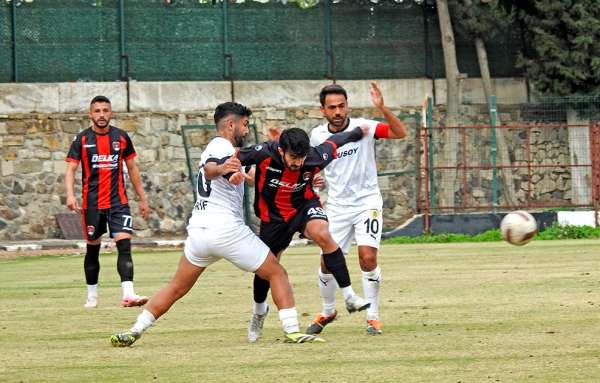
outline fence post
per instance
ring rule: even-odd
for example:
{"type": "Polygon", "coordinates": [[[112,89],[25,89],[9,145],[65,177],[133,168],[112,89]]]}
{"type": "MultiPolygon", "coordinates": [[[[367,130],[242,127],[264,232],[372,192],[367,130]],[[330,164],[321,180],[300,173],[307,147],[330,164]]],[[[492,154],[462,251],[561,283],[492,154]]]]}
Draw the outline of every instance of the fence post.
{"type": "Polygon", "coordinates": [[[428,138],[428,162],[429,194],[427,197],[429,200],[429,207],[436,207],[436,192],[434,176],[434,158],[433,127],[433,98],[428,96],[427,100],[426,119],[426,123],[428,138]]]}
{"type": "Polygon", "coordinates": [[[11,2],[12,12],[12,21],[11,25],[12,43],[12,57],[13,63],[12,67],[13,71],[13,81],[18,83],[19,79],[18,76],[17,53],[17,24],[16,5],[16,1],[14,0],[11,2]]]}
{"type": "Polygon", "coordinates": [[[496,135],[497,113],[497,101],[495,95],[491,95],[489,99],[489,110],[491,130],[491,148],[490,148],[492,172],[492,213],[495,214],[498,203],[498,199],[497,166],[497,140],[496,135]]]}

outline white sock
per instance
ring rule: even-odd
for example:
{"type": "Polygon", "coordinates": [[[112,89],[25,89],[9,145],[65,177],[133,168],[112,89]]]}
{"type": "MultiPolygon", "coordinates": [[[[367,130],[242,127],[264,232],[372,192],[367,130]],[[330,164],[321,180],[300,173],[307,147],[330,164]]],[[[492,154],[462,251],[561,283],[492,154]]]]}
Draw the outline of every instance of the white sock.
{"type": "Polygon", "coordinates": [[[338,285],[335,279],[332,274],[323,273],[320,268],[318,271],[318,283],[322,300],[323,305],[322,310],[322,315],[327,316],[331,315],[335,311],[336,299],[336,293],[338,285]]]}
{"type": "Polygon", "coordinates": [[[344,299],[346,300],[356,295],[356,294],[352,288],[351,284],[350,286],[349,286],[342,288],[341,289],[344,299]]]}
{"type": "Polygon", "coordinates": [[[125,282],[121,282],[123,295],[123,298],[130,297],[134,297],[135,295],[133,284],[133,281],[123,281],[125,282]]]}
{"type": "Polygon", "coordinates": [[[265,302],[260,303],[254,302],[253,309],[253,314],[263,315],[263,314],[267,313],[268,309],[268,305],[265,300],[265,302]]]}
{"type": "Polygon", "coordinates": [[[136,323],[134,325],[131,329],[132,332],[142,333],[143,332],[152,325],[155,320],[156,320],[153,314],[149,311],[145,309],[144,309],[141,314],[137,317],[136,323]]]}
{"type": "Polygon", "coordinates": [[[286,334],[297,332],[299,332],[299,324],[297,315],[297,311],[295,307],[284,309],[279,310],[279,318],[281,322],[283,330],[286,334]]]}
{"type": "Polygon", "coordinates": [[[94,285],[87,285],[87,300],[97,300],[98,295],[97,290],[98,285],[96,284],[94,285]]]}
{"type": "Polygon", "coordinates": [[[367,320],[375,319],[379,319],[379,313],[378,309],[379,301],[379,294],[381,283],[381,270],[379,266],[371,271],[367,272],[363,271],[362,276],[363,288],[365,299],[371,303],[370,307],[367,310],[367,320]]]}

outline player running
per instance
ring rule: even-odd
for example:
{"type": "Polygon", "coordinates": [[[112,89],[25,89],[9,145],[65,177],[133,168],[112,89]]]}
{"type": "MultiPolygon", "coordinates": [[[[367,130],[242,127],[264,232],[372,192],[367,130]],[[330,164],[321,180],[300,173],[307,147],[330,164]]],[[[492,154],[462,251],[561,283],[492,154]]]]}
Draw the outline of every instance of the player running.
{"type": "Polygon", "coordinates": [[[243,215],[244,180],[249,176],[243,173],[240,162],[236,157],[234,146],[241,146],[244,138],[249,134],[248,121],[252,111],[238,103],[228,102],[219,105],[215,111],[214,118],[219,136],[211,140],[201,155],[197,184],[197,200],[187,227],[188,233],[184,251],[173,279],[153,296],[130,330],[112,335],[110,340],[114,346],[131,346],[153,322],[168,311],[171,306],[191,289],[199,277],[208,266],[222,258],[226,259],[242,270],[253,272],[268,281],[273,286],[272,297],[279,310],[279,316],[285,335],[285,342],[294,343],[321,342],[325,341],[317,336],[300,333],[292,289],[285,270],[263,242],[244,224],[243,215]]]}
{"type": "MultiPolygon", "coordinates": [[[[406,129],[402,121],[385,106],[382,94],[377,84],[372,81],[370,91],[372,102],[382,113],[387,123],[359,118],[348,118],[347,92],[339,85],[326,85],[320,93],[321,111],[327,122],[313,129],[311,133],[311,145],[320,145],[338,132],[353,130],[356,126],[368,125],[369,129],[367,135],[363,140],[351,143],[338,150],[336,158],[324,171],[328,187],[327,214],[329,218],[331,235],[340,246],[344,254],[348,254],[352,239],[356,240],[365,298],[371,303],[367,311],[367,333],[373,335],[382,334],[379,312],[379,300],[381,281],[381,271],[377,261],[377,253],[380,243],[383,224],[382,208],[383,204],[378,184],[375,156],[375,139],[400,139],[406,137],[406,129]]],[[[312,334],[319,334],[325,326],[336,318],[335,299],[338,284],[323,257],[318,274],[318,282],[323,303],[322,312],[317,315],[306,331],[312,334]]]]}

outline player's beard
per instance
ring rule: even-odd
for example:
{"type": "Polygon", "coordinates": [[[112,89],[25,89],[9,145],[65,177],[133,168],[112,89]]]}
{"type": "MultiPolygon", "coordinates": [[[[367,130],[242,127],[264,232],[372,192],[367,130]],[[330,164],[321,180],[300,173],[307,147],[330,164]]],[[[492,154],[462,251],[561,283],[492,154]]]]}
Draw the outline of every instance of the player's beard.
{"type": "Polygon", "coordinates": [[[110,119],[95,119],[97,120],[93,120],[94,124],[97,128],[102,129],[107,128],[109,125],[110,119]]]}
{"type": "Polygon", "coordinates": [[[301,168],[303,164],[299,166],[291,165],[286,161],[285,157],[282,158],[282,159],[284,163],[285,167],[292,171],[297,171],[301,168]]]}
{"type": "Polygon", "coordinates": [[[236,134],[234,137],[235,143],[234,147],[242,147],[245,145],[246,141],[246,136],[244,136],[236,134]]]}
{"type": "Polygon", "coordinates": [[[346,116],[336,116],[332,118],[328,118],[328,123],[329,121],[330,126],[334,127],[338,131],[343,129],[345,125],[347,120],[346,116]]]}

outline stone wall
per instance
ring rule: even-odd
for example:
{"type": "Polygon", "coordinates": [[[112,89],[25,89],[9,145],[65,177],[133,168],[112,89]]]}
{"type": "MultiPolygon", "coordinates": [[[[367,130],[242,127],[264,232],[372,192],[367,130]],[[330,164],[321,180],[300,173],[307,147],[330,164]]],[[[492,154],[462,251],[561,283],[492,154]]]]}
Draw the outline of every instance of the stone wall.
{"type": "MultiPolygon", "coordinates": [[[[7,240],[61,238],[61,233],[54,214],[68,212],[65,205],[64,173],[66,169],[65,157],[73,137],[90,123],[85,114],[20,114],[0,117],[1,170],[2,178],[0,185],[0,239],[7,240]]],[[[134,226],[139,237],[172,237],[184,235],[186,222],[193,204],[193,194],[187,166],[181,125],[212,125],[212,111],[187,114],[165,113],[119,113],[112,122],[129,133],[138,153],[136,161],[141,171],[144,185],[152,210],[151,218],[147,222],[140,218],[134,219],[134,226]]],[[[406,170],[409,175],[382,177],[381,182],[384,193],[387,226],[395,226],[411,215],[414,204],[414,168],[414,155],[408,155],[414,148],[415,119],[407,119],[412,134],[408,140],[382,143],[378,151],[380,170],[406,170]]],[[[293,109],[255,109],[252,120],[259,133],[259,140],[265,140],[264,132],[269,126],[285,127],[298,126],[308,131],[322,121],[318,108],[297,108],[293,109]]],[[[202,148],[215,133],[211,130],[204,130],[198,135],[191,135],[192,157],[198,158],[202,148]]],[[[352,115],[379,118],[372,109],[354,109],[352,115]]],[[[134,192],[129,184],[128,193],[135,218],[138,212],[134,192]]],[[[76,196],[81,194],[80,168],[76,182],[76,196]]],[[[394,110],[399,113],[416,113],[415,107],[394,110]]],[[[326,189],[322,197],[326,202],[326,189]]]]}

